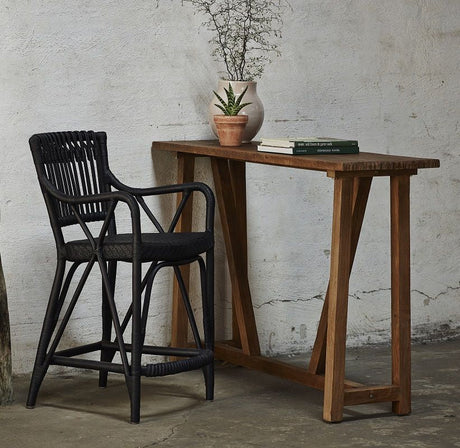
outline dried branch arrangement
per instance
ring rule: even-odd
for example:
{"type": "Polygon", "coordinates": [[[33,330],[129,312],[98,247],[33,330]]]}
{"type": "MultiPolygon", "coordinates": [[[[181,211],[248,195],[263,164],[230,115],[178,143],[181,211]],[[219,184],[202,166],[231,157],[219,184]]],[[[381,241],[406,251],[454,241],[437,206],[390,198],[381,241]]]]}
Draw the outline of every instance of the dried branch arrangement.
{"type": "Polygon", "coordinates": [[[250,81],[260,77],[264,70],[266,64],[270,62],[273,55],[280,55],[278,44],[281,37],[282,15],[285,9],[290,4],[285,0],[182,0],[183,3],[189,3],[195,8],[196,12],[203,14],[207,18],[203,24],[209,30],[216,34],[210,41],[213,47],[212,54],[218,62],[223,62],[226,70],[225,79],[236,81],[250,81]]]}

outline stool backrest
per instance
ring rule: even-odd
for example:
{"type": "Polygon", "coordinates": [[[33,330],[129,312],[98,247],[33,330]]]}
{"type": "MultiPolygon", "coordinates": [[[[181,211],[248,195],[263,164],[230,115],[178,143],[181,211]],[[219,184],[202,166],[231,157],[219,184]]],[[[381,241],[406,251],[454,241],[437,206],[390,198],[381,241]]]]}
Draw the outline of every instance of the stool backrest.
{"type": "MultiPolygon", "coordinates": [[[[29,142],[37,172],[38,177],[45,199],[52,224],[61,227],[78,223],[77,219],[69,204],[58,200],[49,192],[55,190],[65,195],[77,197],[96,194],[110,191],[110,186],[107,180],[108,164],[107,158],[106,133],[89,131],[70,131],[68,132],[59,132],[35,134],[30,138],[29,142]]],[[[75,205],[79,217],[85,222],[104,220],[107,214],[107,202],[92,202],[75,205]]]]}

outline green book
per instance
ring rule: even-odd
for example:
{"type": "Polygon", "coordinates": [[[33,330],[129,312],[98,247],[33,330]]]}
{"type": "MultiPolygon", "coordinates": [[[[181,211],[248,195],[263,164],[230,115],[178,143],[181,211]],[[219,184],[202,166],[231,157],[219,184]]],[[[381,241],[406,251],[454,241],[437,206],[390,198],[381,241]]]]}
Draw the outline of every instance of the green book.
{"type": "Polygon", "coordinates": [[[310,155],[333,154],[355,154],[359,153],[359,146],[327,146],[305,147],[286,147],[280,146],[258,145],[257,150],[263,152],[279,153],[283,154],[300,155],[310,155]]]}
{"type": "Polygon", "coordinates": [[[358,141],[356,140],[341,139],[326,137],[316,137],[294,138],[261,138],[261,145],[264,146],[283,147],[290,148],[305,148],[328,147],[358,147],[358,141]]]}

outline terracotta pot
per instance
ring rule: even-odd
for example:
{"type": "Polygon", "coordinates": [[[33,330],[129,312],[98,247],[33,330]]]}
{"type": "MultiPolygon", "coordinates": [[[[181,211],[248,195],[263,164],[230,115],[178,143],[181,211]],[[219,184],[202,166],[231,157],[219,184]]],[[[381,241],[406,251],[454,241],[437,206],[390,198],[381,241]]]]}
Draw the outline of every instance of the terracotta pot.
{"type": "Polygon", "coordinates": [[[248,115],[225,116],[227,115],[214,115],[214,123],[216,124],[217,132],[219,140],[221,146],[240,146],[242,142],[244,130],[248,121],[248,115]]]}
{"type": "MultiPolygon", "coordinates": [[[[264,117],[264,107],[257,93],[257,82],[253,81],[230,81],[221,79],[218,83],[217,93],[222,97],[226,99],[224,88],[228,88],[229,81],[230,82],[234,91],[237,96],[241,94],[244,89],[248,86],[248,89],[243,99],[243,102],[250,102],[251,104],[243,108],[239,114],[240,115],[248,115],[248,122],[243,135],[243,142],[249,142],[256,136],[262,125],[264,117]]],[[[217,130],[213,120],[213,116],[221,113],[219,108],[214,104],[219,103],[213,93],[213,97],[209,106],[209,120],[211,128],[215,135],[217,135],[217,130]]]]}

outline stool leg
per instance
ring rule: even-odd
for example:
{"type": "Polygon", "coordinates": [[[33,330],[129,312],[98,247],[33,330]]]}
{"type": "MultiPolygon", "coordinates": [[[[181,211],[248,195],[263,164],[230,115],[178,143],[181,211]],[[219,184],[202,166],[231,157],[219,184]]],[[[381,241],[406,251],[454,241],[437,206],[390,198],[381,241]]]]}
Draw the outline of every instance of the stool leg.
{"type": "Polygon", "coordinates": [[[214,399],[214,364],[210,363],[203,368],[203,372],[205,381],[206,399],[206,400],[211,401],[215,400],[214,399]]]}
{"type": "MultiPolygon", "coordinates": [[[[203,318],[203,322],[205,341],[205,348],[214,352],[214,267],[214,255],[213,250],[209,250],[206,254],[206,268],[200,258],[199,262],[201,275],[203,318]]],[[[206,392],[206,400],[214,400],[214,363],[212,362],[203,368],[206,392]]]]}
{"type": "Polygon", "coordinates": [[[140,397],[141,381],[140,374],[132,374],[129,379],[130,403],[131,410],[130,419],[130,423],[134,424],[138,424],[140,421],[140,397]]]}
{"type": "Polygon", "coordinates": [[[128,387],[130,395],[131,407],[131,412],[130,423],[139,423],[140,419],[140,400],[141,378],[142,336],[142,322],[141,299],[141,261],[134,259],[132,269],[132,345],[130,374],[128,380],[128,387]]]}
{"type": "MultiPolygon", "coordinates": [[[[102,287],[102,342],[110,342],[111,340],[112,320],[109,303],[108,304],[107,292],[103,284],[102,287]]],[[[108,264],[108,275],[112,296],[114,295],[116,274],[117,262],[111,260],[108,264]]],[[[100,360],[111,362],[116,351],[106,349],[101,349],[101,355],[100,360]]],[[[99,387],[107,387],[108,370],[101,370],[99,373],[99,387]]]]}
{"type": "Polygon", "coordinates": [[[36,400],[41,384],[48,369],[49,363],[44,363],[46,355],[55,326],[60,308],[58,302],[61,290],[66,264],[64,259],[58,259],[54,280],[43,324],[32,375],[26,405],[29,409],[35,406],[36,400]]]}

